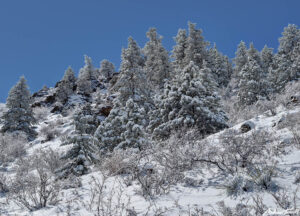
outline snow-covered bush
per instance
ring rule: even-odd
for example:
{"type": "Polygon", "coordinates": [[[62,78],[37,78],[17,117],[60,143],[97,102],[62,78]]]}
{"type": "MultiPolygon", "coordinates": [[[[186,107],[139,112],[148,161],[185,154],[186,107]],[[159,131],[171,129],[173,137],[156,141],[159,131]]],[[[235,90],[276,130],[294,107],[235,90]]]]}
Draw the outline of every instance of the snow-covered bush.
{"type": "Polygon", "coordinates": [[[253,181],[258,188],[261,189],[271,191],[276,191],[278,188],[277,184],[271,179],[275,176],[275,168],[271,166],[264,166],[264,165],[262,166],[257,168],[247,173],[251,177],[251,181],[253,181]]]}
{"type": "Polygon", "coordinates": [[[3,193],[9,192],[8,191],[8,180],[6,176],[4,174],[0,173],[0,194],[3,193]]]}
{"type": "Polygon", "coordinates": [[[295,176],[294,182],[295,184],[299,184],[300,182],[300,172],[298,171],[295,176]]]}
{"type": "Polygon", "coordinates": [[[142,156],[138,152],[133,149],[124,149],[126,150],[120,149],[116,149],[109,155],[101,160],[101,164],[100,166],[101,170],[108,172],[108,176],[109,175],[130,174],[135,167],[136,167],[138,162],[138,158],[142,156]]]}
{"type": "Polygon", "coordinates": [[[19,134],[10,134],[0,135],[0,165],[4,165],[9,162],[12,162],[22,156],[26,153],[25,146],[25,145],[27,142],[26,135],[21,133],[17,133],[19,134]]]}
{"type": "Polygon", "coordinates": [[[18,170],[15,176],[10,180],[9,187],[8,200],[13,202],[20,206],[32,211],[45,207],[49,205],[55,205],[60,201],[58,196],[61,189],[61,186],[59,182],[55,180],[54,176],[47,167],[42,154],[35,154],[35,155],[25,160],[22,160],[19,164],[18,170]]]}
{"type": "Polygon", "coordinates": [[[48,108],[44,107],[37,107],[33,109],[34,116],[37,122],[41,122],[45,121],[50,113],[48,108]]]}
{"type": "Polygon", "coordinates": [[[89,183],[90,187],[89,192],[89,199],[83,203],[84,207],[95,216],[104,216],[113,215],[119,216],[126,215],[131,216],[137,215],[134,209],[131,209],[130,204],[130,198],[126,195],[123,186],[118,184],[121,182],[114,182],[112,186],[109,186],[109,183],[107,181],[107,176],[102,175],[98,177],[93,176],[89,183]]]}
{"type": "Polygon", "coordinates": [[[59,129],[56,127],[58,126],[57,123],[53,122],[49,122],[48,124],[41,127],[40,132],[45,139],[44,142],[50,141],[56,138],[57,137],[59,137],[61,133],[59,129]]]}
{"type": "Polygon", "coordinates": [[[242,185],[244,181],[244,180],[243,176],[237,175],[235,175],[227,181],[224,185],[225,191],[226,189],[226,194],[229,196],[237,196],[240,192],[241,194],[242,189],[242,185]]]}

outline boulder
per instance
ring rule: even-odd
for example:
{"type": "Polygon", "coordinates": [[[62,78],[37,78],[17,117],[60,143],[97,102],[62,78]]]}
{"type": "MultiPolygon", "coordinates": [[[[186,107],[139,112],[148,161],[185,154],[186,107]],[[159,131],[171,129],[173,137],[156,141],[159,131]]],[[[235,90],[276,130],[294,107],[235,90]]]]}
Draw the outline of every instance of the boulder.
{"type": "Polygon", "coordinates": [[[99,114],[106,117],[109,115],[111,110],[112,110],[112,106],[108,105],[104,106],[102,106],[99,111],[99,114]]]}
{"type": "Polygon", "coordinates": [[[249,121],[248,121],[244,123],[243,123],[240,128],[241,133],[246,133],[251,130],[255,127],[255,124],[253,122],[249,121]]]}

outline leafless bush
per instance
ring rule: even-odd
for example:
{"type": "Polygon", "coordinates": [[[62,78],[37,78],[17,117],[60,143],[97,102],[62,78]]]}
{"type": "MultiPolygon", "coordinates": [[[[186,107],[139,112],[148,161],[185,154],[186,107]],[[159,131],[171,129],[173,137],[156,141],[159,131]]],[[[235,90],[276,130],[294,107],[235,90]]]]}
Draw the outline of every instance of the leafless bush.
{"type": "Polygon", "coordinates": [[[25,149],[25,145],[27,142],[26,136],[25,136],[21,134],[3,134],[5,135],[0,135],[0,165],[6,164],[4,163],[12,162],[16,159],[22,156],[26,153],[25,149]]]}
{"type": "Polygon", "coordinates": [[[138,167],[137,163],[142,156],[139,152],[129,149],[125,149],[127,150],[116,150],[109,155],[108,154],[106,158],[104,158],[101,164],[101,170],[104,171],[108,171],[108,175],[114,176],[115,175],[132,173],[132,171],[137,165],[138,167]]]}
{"type": "Polygon", "coordinates": [[[270,133],[259,131],[254,131],[249,135],[245,136],[239,134],[239,132],[231,129],[227,129],[219,138],[219,142],[215,143],[214,144],[215,140],[210,141],[208,140],[203,140],[205,148],[204,153],[197,161],[201,162],[205,162],[210,165],[213,165],[219,169],[219,170],[228,174],[234,175],[245,170],[249,169],[255,165],[266,161],[271,158],[273,147],[272,143],[274,139],[270,133]],[[211,142],[213,143],[206,143],[211,142]]]}
{"type": "Polygon", "coordinates": [[[49,171],[47,166],[41,155],[37,154],[32,157],[27,159],[23,159],[22,163],[18,163],[19,167],[16,175],[12,178],[10,182],[9,187],[8,199],[14,202],[18,205],[26,208],[31,211],[43,208],[49,205],[53,205],[58,204],[59,200],[58,196],[61,188],[60,183],[56,181],[53,175],[49,171]]]}
{"type": "Polygon", "coordinates": [[[295,182],[295,184],[299,184],[300,182],[300,172],[298,171],[295,176],[294,184],[295,182]]]}
{"type": "Polygon", "coordinates": [[[48,123],[49,124],[43,126],[40,130],[40,132],[45,138],[44,142],[50,141],[54,139],[59,136],[60,136],[61,133],[59,129],[57,128],[58,124],[57,122],[52,122],[48,123]]]}
{"type": "Polygon", "coordinates": [[[297,195],[299,188],[298,186],[297,188],[292,194],[292,195],[284,189],[280,190],[275,193],[276,192],[270,192],[277,206],[281,208],[282,209],[296,209],[297,207],[297,200],[299,200],[299,198],[297,195]]]}
{"type": "Polygon", "coordinates": [[[290,101],[292,96],[294,96],[300,92],[300,81],[295,82],[291,82],[287,84],[284,91],[278,94],[270,95],[269,100],[263,99],[265,100],[258,100],[255,104],[243,107],[238,106],[237,100],[237,96],[232,96],[222,97],[222,102],[224,110],[227,114],[229,118],[229,123],[233,125],[252,118],[261,114],[276,115],[276,108],[280,106],[287,107],[291,105],[290,101]]]}
{"type": "Polygon", "coordinates": [[[55,171],[61,167],[65,163],[60,159],[61,157],[61,155],[57,152],[50,148],[42,150],[37,150],[35,153],[34,161],[35,159],[36,161],[36,163],[42,163],[42,164],[45,169],[53,174],[55,174],[55,171]]]}
{"type": "Polygon", "coordinates": [[[7,177],[3,174],[1,172],[0,177],[0,193],[4,193],[8,192],[8,182],[7,177]]]}
{"type": "Polygon", "coordinates": [[[45,121],[50,113],[48,108],[44,107],[38,107],[33,110],[34,114],[34,116],[37,122],[41,122],[45,121]]]}
{"type": "Polygon", "coordinates": [[[124,193],[124,189],[122,188],[122,184],[118,181],[114,183],[112,187],[108,189],[107,186],[107,176],[103,175],[102,174],[101,178],[92,177],[92,181],[88,184],[91,186],[90,191],[89,200],[84,202],[85,208],[95,216],[121,216],[126,215],[131,216],[137,215],[134,210],[130,208],[130,198],[124,193]]]}

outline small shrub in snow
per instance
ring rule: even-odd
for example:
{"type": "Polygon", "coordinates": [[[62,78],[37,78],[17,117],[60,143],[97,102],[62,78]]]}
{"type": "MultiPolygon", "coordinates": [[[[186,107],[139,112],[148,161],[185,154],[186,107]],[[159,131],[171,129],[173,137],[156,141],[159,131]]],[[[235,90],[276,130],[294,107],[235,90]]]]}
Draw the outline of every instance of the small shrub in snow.
{"type": "Polygon", "coordinates": [[[0,165],[4,165],[9,162],[12,162],[17,159],[24,155],[26,153],[25,149],[25,145],[27,142],[26,136],[20,133],[21,134],[10,134],[0,135],[0,165]]]}
{"type": "Polygon", "coordinates": [[[235,196],[242,192],[241,188],[244,180],[245,179],[241,176],[238,175],[234,176],[230,179],[229,179],[227,183],[225,183],[224,188],[225,186],[226,194],[229,196],[235,196]]]}
{"type": "Polygon", "coordinates": [[[89,182],[90,187],[88,200],[83,203],[85,208],[95,216],[109,216],[107,215],[116,216],[120,216],[127,215],[131,216],[137,215],[134,210],[130,208],[130,198],[125,194],[122,186],[117,184],[120,182],[115,182],[112,186],[108,188],[107,180],[107,176],[102,175],[102,176],[97,178],[93,176],[91,182],[89,182]]]}
{"type": "Polygon", "coordinates": [[[0,174],[0,193],[4,193],[8,192],[8,184],[7,186],[8,181],[7,177],[3,174],[0,174]]]}
{"type": "Polygon", "coordinates": [[[199,179],[195,178],[197,179],[190,177],[185,177],[183,181],[184,181],[185,186],[192,187],[198,187],[202,185],[203,181],[203,179],[199,179]]]}
{"type": "Polygon", "coordinates": [[[274,167],[260,167],[251,172],[249,172],[249,176],[250,176],[252,181],[255,183],[258,188],[265,190],[271,191],[275,191],[279,188],[278,187],[274,181],[273,182],[272,178],[275,174],[274,171],[274,167]]]}
{"type": "Polygon", "coordinates": [[[60,132],[58,128],[57,127],[56,123],[51,122],[50,124],[49,122],[49,124],[42,127],[41,126],[40,132],[45,138],[44,142],[50,141],[54,139],[60,135],[60,132]]]}
{"type": "Polygon", "coordinates": [[[8,200],[15,202],[18,205],[27,209],[31,211],[43,208],[49,205],[53,205],[58,204],[59,200],[58,196],[61,188],[59,181],[55,181],[53,174],[49,172],[47,167],[41,155],[37,154],[36,155],[26,160],[23,160],[22,163],[19,163],[19,167],[16,175],[11,180],[9,186],[8,200]]]}
{"type": "Polygon", "coordinates": [[[300,172],[298,171],[295,176],[294,184],[295,182],[295,184],[299,184],[300,182],[300,172]]]}
{"type": "Polygon", "coordinates": [[[33,111],[34,115],[34,116],[37,122],[41,122],[45,121],[50,113],[48,108],[44,107],[37,107],[36,109],[35,107],[33,111]]]}

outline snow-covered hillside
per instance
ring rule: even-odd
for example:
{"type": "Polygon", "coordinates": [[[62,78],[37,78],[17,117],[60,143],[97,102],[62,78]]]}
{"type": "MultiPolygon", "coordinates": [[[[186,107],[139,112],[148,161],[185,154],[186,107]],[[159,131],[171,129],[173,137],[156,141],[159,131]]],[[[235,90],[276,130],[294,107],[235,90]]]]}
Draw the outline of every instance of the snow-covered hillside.
{"type": "MultiPolygon", "coordinates": [[[[278,208],[273,197],[270,193],[263,190],[259,191],[255,190],[243,193],[236,196],[229,196],[224,186],[230,177],[219,173],[215,167],[211,167],[212,170],[199,166],[196,164],[189,169],[186,169],[182,174],[184,175],[183,180],[170,186],[167,190],[168,192],[151,198],[143,195],[140,184],[136,179],[129,181],[126,174],[107,175],[108,172],[101,167],[93,166],[88,174],[78,178],[82,183],[70,188],[62,189],[59,193],[59,203],[44,208],[30,212],[11,201],[7,201],[7,197],[3,193],[0,199],[0,203],[1,215],[34,215],[38,216],[47,215],[97,215],[97,207],[101,207],[109,216],[109,212],[115,215],[124,215],[135,212],[139,215],[194,215],[190,213],[202,209],[210,212],[217,211],[220,207],[220,202],[224,201],[226,205],[233,207],[240,203],[246,203],[249,205],[253,203],[253,197],[260,196],[268,207],[278,208]]],[[[292,144],[293,135],[288,126],[284,121],[289,115],[300,116],[300,106],[295,106],[288,110],[279,107],[276,115],[271,115],[270,111],[232,127],[233,130],[240,131],[241,125],[246,124],[251,125],[251,130],[242,136],[249,136],[255,131],[266,131],[279,138],[275,144],[281,143],[285,153],[273,158],[276,162],[276,175],[272,179],[277,188],[286,189],[289,195],[293,194],[297,187],[295,183],[295,179],[300,170],[300,148],[292,144]]],[[[41,132],[39,137],[34,141],[26,145],[26,153],[25,158],[32,156],[39,150],[45,150],[50,148],[56,152],[64,153],[69,147],[61,145],[64,135],[70,133],[73,128],[71,116],[64,117],[59,114],[51,114],[47,112],[44,120],[39,122],[36,130],[40,132],[45,125],[50,125],[53,123],[59,132],[59,136],[50,141],[45,141],[46,137],[41,132]]],[[[0,173],[5,173],[9,176],[14,176],[17,169],[18,163],[13,163],[0,173]]],[[[206,138],[207,142],[214,145],[218,145],[220,136],[225,132],[223,131],[206,138]]],[[[149,168],[145,168],[145,163],[140,161],[141,168],[149,169],[153,168],[154,164],[148,163],[149,168]]],[[[296,204],[300,205],[299,199],[296,204]]]]}

